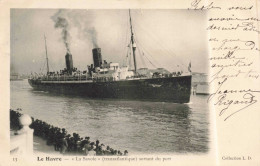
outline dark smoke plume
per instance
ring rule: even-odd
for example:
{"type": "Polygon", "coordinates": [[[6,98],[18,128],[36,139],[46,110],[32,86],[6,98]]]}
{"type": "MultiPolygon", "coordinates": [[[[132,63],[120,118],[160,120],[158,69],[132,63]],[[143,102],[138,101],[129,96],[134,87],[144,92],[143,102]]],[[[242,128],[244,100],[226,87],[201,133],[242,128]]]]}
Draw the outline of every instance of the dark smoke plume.
{"type": "Polygon", "coordinates": [[[53,18],[53,20],[55,23],[55,28],[59,28],[62,29],[62,38],[64,43],[68,53],[69,51],[70,53],[70,45],[69,41],[70,39],[70,35],[68,29],[69,31],[69,24],[66,18],[60,17],[56,17],[58,18],[53,18]]]}
{"type": "Polygon", "coordinates": [[[85,27],[83,31],[83,33],[86,35],[83,35],[87,37],[85,38],[89,38],[91,41],[93,45],[93,47],[97,48],[98,47],[97,40],[97,33],[95,28],[93,27],[85,27]]]}
{"type": "Polygon", "coordinates": [[[77,28],[78,32],[78,38],[82,40],[86,40],[90,41],[93,45],[93,47],[98,47],[98,42],[97,38],[98,34],[95,27],[95,18],[96,16],[94,12],[90,10],[71,10],[66,12],[68,19],[71,20],[71,24],[73,24],[73,26],[77,28]]]}
{"type": "Polygon", "coordinates": [[[95,48],[98,47],[97,36],[97,32],[95,28],[94,19],[95,21],[95,16],[91,11],[83,10],[59,10],[58,12],[54,14],[51,18],[55,23],[55,28],[59,28],[62,29],[62,38],[66,48],[69,53],[70,51],[70,39],[71,37],[69,33],[69,29],[72,28],[76,28],[78,33],[78,38],[82,40],[87,40],[91,42],[95,48]]]}

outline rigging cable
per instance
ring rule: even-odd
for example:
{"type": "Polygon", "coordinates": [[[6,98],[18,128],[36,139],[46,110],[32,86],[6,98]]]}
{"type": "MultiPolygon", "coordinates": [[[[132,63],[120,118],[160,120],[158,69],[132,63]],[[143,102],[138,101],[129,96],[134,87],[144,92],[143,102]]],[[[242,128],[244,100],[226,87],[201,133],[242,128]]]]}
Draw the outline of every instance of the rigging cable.
{"type": "Polygon", "coordinates": [[[131,51],[129,45],[130,47],[130,42],[127,47],[127,52],[124,64],[125,66],[129,66],[130,68],[129,63],[129,56],[131,55],[129,55],[131,51]]]}
{"type": "Polygon", "coordinates": [[[40,72],[43,72],[46,62],[45,60],[44,62],[41,68],[40,67],[40,72]]]}
{"type": "Polygon", "coordinates": [[[128,51],[129,49],[129,54],[128,58],[129,62],[128,61],[129,66],[129,70],[132,66],[132,53],[131,44],[131,40],[128,46],[129,46],[128,49],[129,47],[128,51]]]}
{"type": "Polygon", "coordinates": [[[141,48],[142,46],[143,54],[146,58],[152,65],[156,67],[161,66],[162,66],[159,62],[150,55],[152,53],[149,53],[149,51],[145,49],[141,43],[136,39],[136,41],[138,44],[138,46],[139,44],[141,48]],[[146,52],[148,56],[149,55],[152,59],[152,61],[156,62],[158,65],[154,65],[151,61],[150,58],[147,57],[146,54],[143,53],[146,52]]]}
{"type": "MultiPolygon", "coordinates": [[[[149,33],[149,38],[150,37],[149,39],[152,39],[157,45],[161,46],[164,50],[164,52],[168,53],[166,54],[165,55],[173,57],[173,54],[178,61],[179,59],[179,61],[181,64],[182,65],[186,68],[187,68],[187,65],[184,65],[180,59],[175,53],[170,50],[166,49],[165,48],[161,43],[156,41],[155,38],[156,38],[152,32],[152,34],[150,33],[148,32],[150,31],[144,31],[149,33]]],[[[142,27],[143,26],[137,25],[140,29],[141,30],[145,29],[142,27]]]]}
{"type": "MultiPolygon", "coordinates": [[[[146,47],[142,46],[144,45],[140,43],[142,42],[139,42],[138,38],[136,36],[135,41],[136,42],[140,44],[137,45],[140,45],[142,47],[143,51],[147,52],[148,54],[146,55],[149,55],[153,60],[154,61],[159,65],[157,66],[162,66],[155,58],[151,56],[151,52],[144,48],[146,47]]],[[[133,30],[135,33],[136,35],[136,32],[134,28],[133,30]]],[[[148,57],[147,56],[148,61],[150,61],[151,62],[148,57]]],[[[154,65],[154,64],[153,63],[153,65],[154,65]]]]}
{"type": "MultiPolygon", "coordinates": [[[[139,53],[140,55],[138,56],[142,57],[142,55],[147,59],[150,64],[156,68],[158,67],[153,63],[151,61],[146,55],[146,53],[145,55],[143,51],[142,50],[143,54],[140,53],[140,49],[138,48],[139,49],[139,53]]],[[[137,41],[137,37],[135,41],[137,43],[139,44],[137,45],[140,45],[141,48],[142,46],[141,45],[138,40],[138,42],[137,41]]],[[[155,62],[157,61],[155,60],[154,60],[155,62]]]]}
{"type": "MultiPolygon", "coordinates": [[[[142,55],[139,47],[137,47],[139,54],[140,60],[141,58],[142,63],[145,68],[147,67],[145,62],[143,58],[144,54],[144,52],[142,55]]],[[[135,42],[136,42],[136,41],[135,40],[135,42]]]]}
{"type": "MultiPolygon", "coordinates": [[[[158,66],[162,66],[159,62],[150,55],[151,53],[147,50],[145,49],[141,43],[140,41],[139,43],[139,41],[136,36],[135,40],[136,44],[137,42],[139,46],[142,47],[143,53],[144,51],[148,54],[147,55],[149,55],[153,60],[155,62],[159,65],[158,66]]],[[[156,67],[156,65],[154,65],[151,61],[146,55],[146,54],[143,54],[149,62],[150,63],[155,67],[156,67]]]]}
{"type": "Polygon", "coordinates": [[[49,66],[53,69],[51,70],[55,71],[51,64],[49,62],[49,66]]]}
{"type": "Polygon", "coordinates": [[[124,48],[124,52],[126,52],[126,57],[125,64],[127,64],[127,62],[129,50],[128,48],[129,48],[127,44],[128,44],[128,35],[129,31],[128,33],[129,29],[128,24],[128,19],[126,19],[126,33],[125,37],[124,46],[127,46],[125,47],[124,48]]]}

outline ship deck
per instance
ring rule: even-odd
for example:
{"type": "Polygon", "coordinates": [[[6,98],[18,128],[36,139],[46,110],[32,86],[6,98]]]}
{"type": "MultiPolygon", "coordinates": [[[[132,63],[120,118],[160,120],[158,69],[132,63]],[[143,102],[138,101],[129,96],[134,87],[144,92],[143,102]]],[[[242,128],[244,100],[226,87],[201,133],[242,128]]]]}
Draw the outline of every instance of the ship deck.
{"type": "MultiPolygon", "coordinates": [[[[150,80],[164,78],[170,78],[172,77],[156,77],[152,78],[132,78],[128,79],[114,80],[110,81],[112,80],[101,80],[97,81],[91,80],[84,80],[80,79],[72,80],[57,80],[59,79],[53,80],[54,79],[47,80],[45,79],[46,80],[36,79],[32,79],[30,80],[40,81],[42,83],[70,83],[68,84],[75,83],[79,84],[81,83],[85,83],[102,82],[122,82],[126,81],[143,80],[150,80]]],[[[173,76],[172,78],[177,78],[190,76],[192,75],[184,75],[180,76],[173,76]]]]}

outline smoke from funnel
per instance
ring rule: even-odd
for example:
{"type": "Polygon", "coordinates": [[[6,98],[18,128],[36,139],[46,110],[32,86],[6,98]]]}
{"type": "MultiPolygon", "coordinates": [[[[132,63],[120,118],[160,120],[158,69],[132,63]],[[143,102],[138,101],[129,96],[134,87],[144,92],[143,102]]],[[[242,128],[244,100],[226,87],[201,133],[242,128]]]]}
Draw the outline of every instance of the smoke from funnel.
{"type": "Polygon", "coordinates": [[[69,41],[70,39],[70,35],[68,29],[69,31],[69,24],[66,18],[60,17],[56,17],[58,18],[54,18],[53,20],[55,23],[55,28],[59,28],[62,29],[62,38],[66,48],[67,52],[70,52],[70,45],[69,41]]]}
{"type": "Polygon", "coordinates": [[[96,15],[90,10],[73,10],[75,11],[68,12],[67,15],[70,20],[71,20],[73,25],[77,28],[78,32],[78,38],[82,40],[86,40],[92,43],[93,47],[98,47],[98,42],[97,38],[98,34],[95,27],[95,17],[96,15]]]}
{"type": "Polygon", "coordinates": [[[96,28],[90,28],[88,31],[90,35],[93,46],[96,48],[98,47],[97,40],[97,33],[95,29],[96,28]]]}
{"type": "Polygon", "coordinates": [[[78,35],[77,35],[79,39],[84,40],[86,40],[92,43],[93,47],[98,47],[97,36],[97,32],[94,25],[95,15],[90,11],[84,10],[86,11],[78,10],[60,10],[51,18],[54,20],[55,24],[55,28],[61,28],[62,30],[62,37],[68,52],[70,50],[69,43],[70,36],[69,31],[70,28],[76,28],[77,30],[78,35]]]}

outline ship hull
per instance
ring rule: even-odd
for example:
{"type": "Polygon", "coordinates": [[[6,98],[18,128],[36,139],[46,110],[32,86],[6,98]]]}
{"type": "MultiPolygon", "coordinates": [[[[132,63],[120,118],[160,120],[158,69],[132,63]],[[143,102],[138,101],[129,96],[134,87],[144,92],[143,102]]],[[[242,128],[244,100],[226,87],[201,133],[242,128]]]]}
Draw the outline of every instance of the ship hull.
{"type": "Polygon", "coordinates": [[[106,82],[75,81],[46,81],[31,79],[28,80],[29,84],[36,90],[54,92],[62,94],[70,94],[84,96],[91,98],[99,98],[103,99],[107,98],[140,100],[159,101],[171,102],[180,103],[187,103],[190,101],[191,85],[191,76],[179,76],[181,77],[157,78],[145,79],[129,80],[125,80],[106,82]]]}

